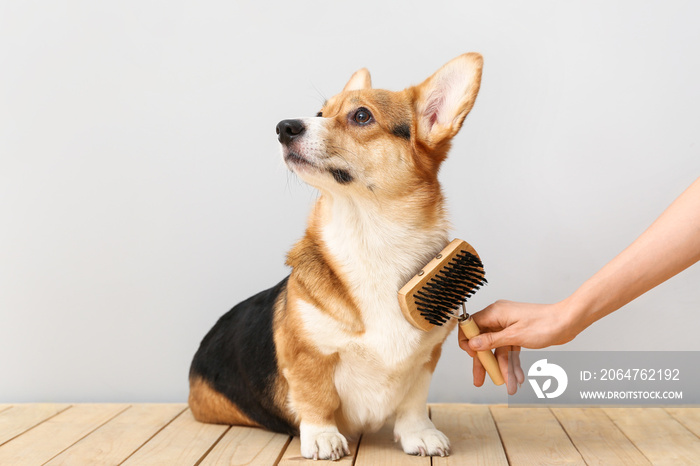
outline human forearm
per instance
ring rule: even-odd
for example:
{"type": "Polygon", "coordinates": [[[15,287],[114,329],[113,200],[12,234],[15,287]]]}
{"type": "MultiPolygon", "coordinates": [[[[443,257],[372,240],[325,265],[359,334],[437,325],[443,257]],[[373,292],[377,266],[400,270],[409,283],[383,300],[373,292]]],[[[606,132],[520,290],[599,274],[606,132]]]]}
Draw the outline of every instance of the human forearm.
{"type": "Polygon", "coordinates": [[[575,293],[565,300],[566,307],[571,309],[572,324],[577,328],[577,333],[601,318],[618,309],[642,294],[688,267],[700,259],[700,177],[682,194],[677,198],[655,222],[636,240],[627,248],[582,285],[575,293]]]}

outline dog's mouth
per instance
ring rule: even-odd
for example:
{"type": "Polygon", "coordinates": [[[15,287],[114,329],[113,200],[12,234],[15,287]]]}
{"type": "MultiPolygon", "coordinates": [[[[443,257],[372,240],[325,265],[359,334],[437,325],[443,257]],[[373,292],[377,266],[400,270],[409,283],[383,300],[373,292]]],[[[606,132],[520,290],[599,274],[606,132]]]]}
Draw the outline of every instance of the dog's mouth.
{"type": "Polygon", "coordinates": [[[291,150],[287,150],[284,155],[284,159],[290,168],[296,167],[303,168],[318,168],[317,166],[297,152],[291,150]]]}
{"type": "Polygon", "coordinates": [[[305,172],[314,173],[327,173],[333,176],[336,182],[340,184],[348,184],[354,181],[354,177],[349,170],[338,168],[319,165],[311,161],[299,153],[285,148],[284,153],[284,160],[290,170],[291,170],[298,174],[305,172]]]}

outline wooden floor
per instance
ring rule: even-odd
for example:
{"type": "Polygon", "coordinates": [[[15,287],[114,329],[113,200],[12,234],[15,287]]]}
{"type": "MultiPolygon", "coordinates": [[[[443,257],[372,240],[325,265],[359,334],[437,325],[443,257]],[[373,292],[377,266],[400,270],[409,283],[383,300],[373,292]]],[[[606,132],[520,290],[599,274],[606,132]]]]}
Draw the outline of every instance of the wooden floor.
{"type": "MultiPolygon", "coordinates": [[[[452,441],[452,454],[448,458],[412,457],[403,453],[399,445],[394,443],[390,426],[351,443],[352,454],[335,463],[345,465],[507,465],[581,464],[626,465],[657,464],[700,464],[700,408],[510,408],[503,406],[439,404],[430,406],[431,419],[452,441]]],[[[320,464],[301,458],[298,439],[257,429],[196,423],[185,404],[0,404],[0,465],[203,465],[291,465],[320,464]]]]}

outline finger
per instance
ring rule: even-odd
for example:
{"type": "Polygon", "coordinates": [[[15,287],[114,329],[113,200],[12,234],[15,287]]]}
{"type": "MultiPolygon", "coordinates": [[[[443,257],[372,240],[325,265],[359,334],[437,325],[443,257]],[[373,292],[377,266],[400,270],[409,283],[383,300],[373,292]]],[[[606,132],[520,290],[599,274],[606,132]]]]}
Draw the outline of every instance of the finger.
{"type": "Polygon", "coordinates": [[[508,312],[507,312],[509,301],[500,300],[473,314],[472,317],[479,327],[483,329],[486,328],[496,330],[502,329],[508,326],[508,312]]]}
{"type": "MultiPolygon", "coordinates": [[[[513,353],[509,351],[508,364],[508,376],[506,381],[507,385],[507,390],[509,395],[514,395],[517,391],[518,386],[517,381],[516,369],[514,363],[513,353]]],[[[515,347],[510,347],[511,350],[515,347]]]]}
{"type": "Polygon", "coordinates": [[[467,352],[472,358],[476,358],[476,352],[469,347],[468,340],[462,331],[462,330],[459,326],[458,329],[458,341],[460,348],[467,352]]]}
{"type": "Polygon", "coordinates": [[[480,387],[484,384],[486,372],[478,357],[473,357],[473,379],[475,387],[480,387]]]}
{"type": "Polygon", "coordinates": [[[500,347],[495,350],[495,355],[502,375],[506,383],[507,390],[510,395],[514,394],[512,386],[516,384],[513,383],[514,378],[509,378],[508,369],[508,355],[509,347],[500,347]]]}
{"type": "Polygon", "coordinates": [[[491,332],[483,333],[469,340],[469,344],[470,348],[476,351],[489,350],[499,347],[513,345],[519,343],[517,340],[517,330],[514,331],[511,327],[510,327],[498,332],[491,332]]]}
{"type": "Polygon", "coordinates": [[[514,369],[516,379],[518,384],[521,385],[524,383],[524,373],[521,366],[520,357],[520,353],[521,347],[515,345],[511,354],[511,358],[514,369]]]}
{"type": "Polygon", "coordinates": [[[457,331],[458,341],[466,340],[467,339],[462,330],[460,326],[457,326],[457,331]]]}
{"type": "Polygon", "coordinates": [[[472,358],[476,358],[476,352],[472,349],[469,346],[468,340],[460,340],[459,343],[460,348],[467,352],[472,358]]]}

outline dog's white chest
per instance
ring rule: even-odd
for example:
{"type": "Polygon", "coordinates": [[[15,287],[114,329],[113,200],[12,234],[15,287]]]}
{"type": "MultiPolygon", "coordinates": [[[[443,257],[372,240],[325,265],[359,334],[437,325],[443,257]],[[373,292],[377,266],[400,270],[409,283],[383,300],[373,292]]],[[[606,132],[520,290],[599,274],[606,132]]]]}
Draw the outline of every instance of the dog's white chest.
{"type": "Polygon", "coordinates": [[[341,409],[350,429],[355,432],[377,430],[393,414],[409,388],[413,386],[418,369],[430,360],[432,349],[443,340],[450,328],[440,328],[427,333],[412,326],[403,316],[399,308],[397,299],[391,292],[382,298],[378,296],[373,306],[363,308],[365,330],[362,335],[354,335],[345,331],[339,323],[309,303],[305,303],[300,307],[307,328],[313,333],[315,345],[326,354],[339,354],[339,361],[334,372],[334,382],[341,401],[341,409]]]}
{"type": "Polygon", "coordinates": [[[347,346],[339,350],[340,360],[334,376],[336,388],[341,400],[341,409],[350,429],[356,431],[370,431],[379,429],[396,410],[408,391],[414,384],[420,368],[429,361],[433,347],[443,339],[447,329],[440,329],[429,334],[414,328],[405,320],[397,307],[377,318],[373,325],[369,325],[363,336],[348,342],[347,346]]]}
{"type": "Polygon", "coordinates": [[[341,401],[341,410],[351,432],[372,431],[378,430],[391,415],[395,412],[398,402],[404,398],[406,390],[411,386],[413,381],[410,372],[403,367],[389,368],[359,345],[350,345],[336,368],[334,379],[337,391],[341,401]]]}

